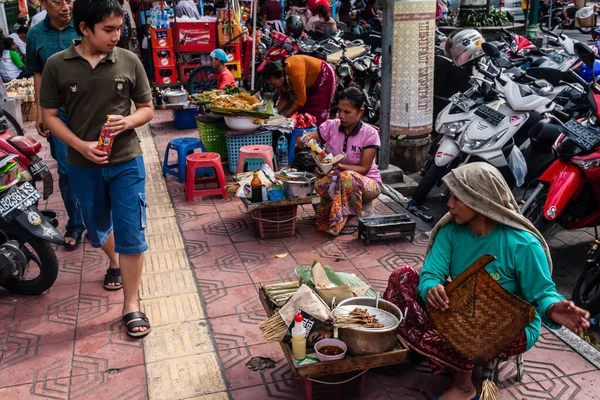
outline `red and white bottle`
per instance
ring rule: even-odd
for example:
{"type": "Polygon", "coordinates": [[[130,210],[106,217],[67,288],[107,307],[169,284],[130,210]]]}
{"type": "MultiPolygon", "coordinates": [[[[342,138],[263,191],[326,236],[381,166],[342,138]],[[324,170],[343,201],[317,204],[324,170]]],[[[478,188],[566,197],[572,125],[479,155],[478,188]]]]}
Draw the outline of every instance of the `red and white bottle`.
{"type": "MultiPolygon", "coordinates": [[[[112,148],[113,140],[112,131],[105,123],[102,127],[98,141],[98,145],[97,148],[102,151],[105,151],[109,157],[112,148]]],[[[110,121],[110,116],[108,116],[107,123],[110,121]]]]}

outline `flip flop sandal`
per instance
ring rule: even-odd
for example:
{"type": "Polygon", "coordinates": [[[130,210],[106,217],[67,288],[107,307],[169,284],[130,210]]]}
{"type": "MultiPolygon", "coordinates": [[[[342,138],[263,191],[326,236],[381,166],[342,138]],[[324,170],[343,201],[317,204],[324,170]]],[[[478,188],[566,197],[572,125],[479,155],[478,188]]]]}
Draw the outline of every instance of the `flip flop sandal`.
{"type": "Polygon", "coordinates": [[[116,269],[108,268],[104,280],[104,288],[107,290],[117,290],[122,289],[123,285],[122,284],[121,272],[120,269],[116,269]],[[108,285],[112,283],[118,283],[118,285],[108,285]]]}
{"type": "Polygon", "coordinates": [[[140,338],[146,336],[151,331],[151,327],[149,321],[147,317],[143,312],[139,311],[135,311],[127,314],[123,316],[123,321],[125,322],[127,329],[127,334],[131,337],[136,338],[140,338]],[[149,328],[144,331],[133,331],[133,329],[138,328],[145,328],[149,328]]]}
{"type": "Polygon", "coordinates": [[[65,241],[64,247],[68,250],[71,251],[75,250],[80,244],[83,236],[83,232],[75,232],[67,231],[64,236],[64,239],[69,238],[75,239],[75,244],[69,244],[65,241]]]}
{"type": "Polygon", "coordinates": [[[358,225],[353,225],[353,224],[351,225],[346,225],[340,232],[341,235],[350,235],[356,233],[358,229],[358,225]]]}

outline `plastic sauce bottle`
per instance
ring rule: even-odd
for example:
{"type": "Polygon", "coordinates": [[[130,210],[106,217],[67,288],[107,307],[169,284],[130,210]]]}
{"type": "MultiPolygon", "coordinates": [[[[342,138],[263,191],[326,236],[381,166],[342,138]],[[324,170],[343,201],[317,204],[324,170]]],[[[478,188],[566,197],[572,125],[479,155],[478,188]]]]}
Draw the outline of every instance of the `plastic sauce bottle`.
{"type": "MultiPolygon", "coordinates": [[[[99,150],[107,152],[108,157],[109,156],[112,148],[113,140],[112,135],[112,131],[105,125],[103,125],[100,134],[98,141],[98,145],[97,147],[99,150]]],[[[107,123],[109,122],[110,116],[108,117],[107,123]]]]}
{"type": "Polygon", "coordinates": [[[282,133],[278,140],[277,145],[277,165],[280,170],[288,165],[288,143],[286,138],[282,133]]]}
{"type": "Polygon", "coordinates": [[[260,172],[256,171],[253,174],[253,178],[251,181],[251,201],[254,202],[262,202],[263,200],[262,189],[262,183],[259,177],[259,173],[260,172]]]}
{"type": "Polygon", "coordinates": [[[306,330],[303,325],[303,318],[301,312],[298,312],[296,315],[294,325],[292,329],[292,350],[295,360],[303,360],[306,356],[306,330]]]}

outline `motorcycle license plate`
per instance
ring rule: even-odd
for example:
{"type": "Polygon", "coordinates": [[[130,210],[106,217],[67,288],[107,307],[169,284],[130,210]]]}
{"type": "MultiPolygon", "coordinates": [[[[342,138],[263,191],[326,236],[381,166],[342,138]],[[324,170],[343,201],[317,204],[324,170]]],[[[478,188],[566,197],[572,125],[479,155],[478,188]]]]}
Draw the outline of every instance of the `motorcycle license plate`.
{"type": "Polygon", "coordinates": [[[569,57],[565,55],[560,53],[553,53],[549,55],[549,58],[558,63],[561,63],[565,61],[565,60],[569,57]]]}
{"type": "Polygon", "coordinates": [[[49,171],[47,166],[44,161],[41,160],[31,165],[30,170],[31,168],[32,175],[43,175],[44,172],[48,172],[49,171]]]}
{"type": "Polygon", "coordinates": [[[600,144],[600,131],[595,130],[585,126],[573,120],[569,120],[565,125],[566,129],[565,134],[568,138],[572,140],[580,147],[585,151],[588,151],[594,148],[600,144]]]}
{"type": "Polygon", "coordinates": [[[5,217],[13,211],[17,209],[30,207],[35,204],[41,199],[41,195],[37,191],[32,185],[27,182],[0,199],[0,217],[5,217]]]}
{"type": "Polygon", "coordinates": [[[475,114],[491,124],[495,126],[499,125],[506,116],[500,112],[497,111],[486,105],[481,105],[475,112],[475,114]]]}
{"type": "Polygon", "coordinates": [[[459,92],[450,97],[450,101],[464,112],[468,112],[473,106],[476,102],[463,94],[459,92]]]}

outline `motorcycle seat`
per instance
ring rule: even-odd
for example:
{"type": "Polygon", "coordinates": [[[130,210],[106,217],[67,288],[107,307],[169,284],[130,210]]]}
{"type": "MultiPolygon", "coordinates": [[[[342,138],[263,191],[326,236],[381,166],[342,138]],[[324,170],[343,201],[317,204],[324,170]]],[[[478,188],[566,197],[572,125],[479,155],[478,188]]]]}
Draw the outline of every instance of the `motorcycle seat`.
{"type": "MultiPolygon", "coordinates": [[[[365,54],[367,51],[366,47],[362,46],[357,46],[355,47],[351,47],[346,49],[346,53],[345,55],[348,59],[352,60],[365,54]]],[[[327,55],[326,60],[329,64],[338,64],[343,54],[343,51],[338,51],[327,55]]]]}
{"type": "Polygon", "coordinates": [[[493,45],[499,49],[501,49],[506,46],[506,42],[502,41],[490,41],[492,42],[488,42],[493,45]]]}

